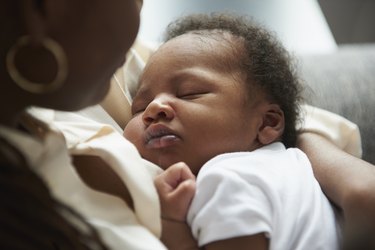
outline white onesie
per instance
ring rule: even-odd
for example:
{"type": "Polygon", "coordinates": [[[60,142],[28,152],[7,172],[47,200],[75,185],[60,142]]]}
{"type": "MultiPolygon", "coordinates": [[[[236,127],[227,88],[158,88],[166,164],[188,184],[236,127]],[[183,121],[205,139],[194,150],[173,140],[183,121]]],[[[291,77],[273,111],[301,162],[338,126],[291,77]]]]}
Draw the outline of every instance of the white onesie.
{"type": "Polygon", "coordinates": [[[223,154],[215,157],[206,163],[199,172],[197,179],[197,190],[188,214],[188,222],[191,227],[194,237],[199,241],[199,247],[211,242],[231,238],[264,233],[270,240],[270,249],[281,250],[305,250],[324,249],[331,250],[338,249],[339,233],[333,208],[323,193],[313,174],[309,161],[303,152],[294,148],[286,149],[282,143],[277,142],[251,152],[240,152],[223,154]]]}

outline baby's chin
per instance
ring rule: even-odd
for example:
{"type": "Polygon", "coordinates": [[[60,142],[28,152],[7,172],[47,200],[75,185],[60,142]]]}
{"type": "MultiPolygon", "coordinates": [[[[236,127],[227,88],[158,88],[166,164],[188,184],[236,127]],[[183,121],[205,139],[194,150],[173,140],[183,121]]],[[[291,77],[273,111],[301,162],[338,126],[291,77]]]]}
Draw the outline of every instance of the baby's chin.
{"type": "Polygon", "coordinates": [[[158,163],[154,162],[154,163],[158,165],[163,169],[165,170],[167,169],[174,164],[179,163],[177,162],[181,162],[180,160],[176,160],[164,159],[160,159],[156,162],[158,163]]]}
{"type": "Polygon", "coordinates": [[[190,168],[189,164],[184,161],[185,160],[165,158],[160,157],[156,160],[152,160],[150,161],[157,165],[164,170],[168,169],[170,167],[175,164],[181,162],[185,162],[190,168]]]}
{"type": "Polygon", "coordinates": [[[197,159],[191,160],[193,159],[185,159],[182,157],[177,157],[179,156],[174,157],[174,155],[169,154],[167,158],[167,155],[158,154],[158,156],[156,157],[148,157],[150,158],[144,157],[144,158],[153,163],[157,165],[164,170],[168,169],[170,167],[174,164],[181,162],[183,162],[191,169],[192,173],[196,175],[203,164],[197,162],[196,163],[197,159]]]}

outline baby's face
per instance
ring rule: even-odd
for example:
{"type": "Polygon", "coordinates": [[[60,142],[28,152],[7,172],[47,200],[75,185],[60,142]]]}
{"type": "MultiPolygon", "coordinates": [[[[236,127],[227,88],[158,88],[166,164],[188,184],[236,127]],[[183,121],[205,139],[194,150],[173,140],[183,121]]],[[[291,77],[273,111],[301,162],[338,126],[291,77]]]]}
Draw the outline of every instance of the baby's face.
{"type": "Polygon", "coordinates": [[[134,99],[132,106],[133,117],[124,130],[124,136],[135,144],[141,155],[146,159],[166,169],[172,164],[181,161],[185,161],[196,175],[201,166],[211,158],[221,153],[228,152],[253,150],[259,146],[257,140],[257,132],[261,123],[261,113],[262,101],[248,100],[248,90],[243,82],[245,78],[236,67],[228,67],[224,69],[222,60],[229,64],[235,59],[227,53],[228,48],[222,47],[218,41],[211,41],[209,45],[196,38],[197,35],[188,34],[171,40],[162,46],[150,59],[140,80],[140,87],[134,99]]]}

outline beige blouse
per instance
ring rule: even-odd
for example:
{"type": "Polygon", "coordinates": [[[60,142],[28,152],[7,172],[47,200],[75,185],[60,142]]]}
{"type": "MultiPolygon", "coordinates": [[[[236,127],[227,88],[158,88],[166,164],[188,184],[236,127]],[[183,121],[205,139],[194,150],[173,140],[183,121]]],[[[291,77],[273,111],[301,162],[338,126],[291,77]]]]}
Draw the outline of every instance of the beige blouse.
{"type": "Polygon", "coordinates": [[[161,233],[160,212],[159,202],[152,178],[160,170],[154,165],[141,159],[135,148],[110,126],[104,126],[82,116],[72,113],[56,112],[49,110],[33,109],[29,112],[52,126],[50,132],[41,140],[15,130],[0,126],[0,135],[6,139],[21,151],[30,165],[46,182],[54,196],[83,215],[92,224],[97,228],[104,240],[111,249],[166,249],[158,239],[161,233]],[[85,184],[80,178],[72,164],[70,154],[81,154],[98,155],[116,172],[127,187],[133,199],[135,212],[120,198],[104,193],[96,191],[85,184]]]}

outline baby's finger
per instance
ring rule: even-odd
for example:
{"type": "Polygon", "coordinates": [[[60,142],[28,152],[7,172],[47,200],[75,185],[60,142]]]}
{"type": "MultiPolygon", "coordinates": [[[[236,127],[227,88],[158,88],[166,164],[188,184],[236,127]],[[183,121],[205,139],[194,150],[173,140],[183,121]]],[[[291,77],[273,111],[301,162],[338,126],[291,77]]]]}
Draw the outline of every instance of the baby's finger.
{"type": "Polygon", "coordinates": [[[182,182],[189,179],[194,180],[195,180],[195,176],[194,176],[189,168],[185,163],[181,162],[172,165],[155,179],[157,181],[155,182],[161,181],[170,186],[168,187],[173,190],[174,189],[182,182]]]}
{"type": "Polygon", "coordinates": [[[186,219],[187,213],[195,193],[195,180],[189,179],[182,182],[171,192],[165,195],[161,200],[161,208],[163,217],[179,221],[185,221],[186,219]]]}
{"type": "Polygon", "coordinates": [[[172,200],[182,200],[186,201],[187,204],[190,204],[190,202],[194,196],[196,187],[196,183],[195,180],[191,179],[189,179],[179,183],[181,184],[177,186],[177,188],[172,191],[169,195],[169,199],[172,200]]]}

